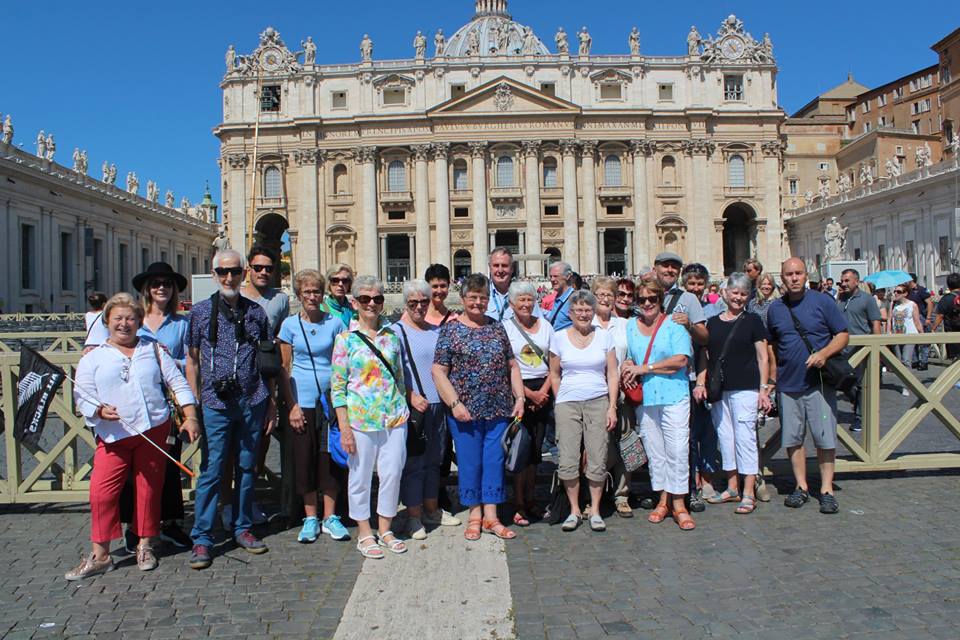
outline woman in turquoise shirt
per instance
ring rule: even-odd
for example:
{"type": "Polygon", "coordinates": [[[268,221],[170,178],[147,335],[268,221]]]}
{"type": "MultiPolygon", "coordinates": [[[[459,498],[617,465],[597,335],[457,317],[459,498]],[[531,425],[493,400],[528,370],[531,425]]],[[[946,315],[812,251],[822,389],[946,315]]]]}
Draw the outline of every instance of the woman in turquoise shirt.
{"type": "MultiPolygon", "coordinates": [[[[133,277],[132,286],[139,292],[144,310],[143,322],[138,332],[139,337],[154,341],[176,361],[181,370],[185,367],[186,345],[189,323],[187,317],[177,314],[179,294],[187,288],[187,279],[165,262],[152,263],[144,272],[133,277]]],[[[184,518],[180,470],[172,462],[167,461],[161,500],[161,539],[180,548],[189,548],[193,545],[190,537],[183,531],[178,521],[184,518]]],[[[134,493],[133,484],[129,481],[125,486],[120,498],[121,522],[130,523],[133,517],[134,493]]],[[[167,441],[170,446],[170,455],[179,459],[181,454],[181,440],[172,432],[167,441]]],[[[136,548],[139,539],[128,526],[125,533],[125,545],[128,551],[136,548]]]]}
{"type": "Polygon", "coordinates": [[[636,293],[636,301],[642,314],[627,326],[628,358],[623,362],[622,375],[626,384],[643,384],[643,404],[636,409],[641,436],[648,457],[652,488],[662,493],[658,505],[647,519],[655,524],[661,522],[670,514],[682,530],[691,530],[696,526],[685,506],[684,498],[688,491],[689,475],[689,426],[690,404],[687,368],[692,356],[692,341],[686,329],[663,315],[664,289],[654,278],[641,280],[636,293]],[[653,346],[646,358],[652,335],[653,346]]]}

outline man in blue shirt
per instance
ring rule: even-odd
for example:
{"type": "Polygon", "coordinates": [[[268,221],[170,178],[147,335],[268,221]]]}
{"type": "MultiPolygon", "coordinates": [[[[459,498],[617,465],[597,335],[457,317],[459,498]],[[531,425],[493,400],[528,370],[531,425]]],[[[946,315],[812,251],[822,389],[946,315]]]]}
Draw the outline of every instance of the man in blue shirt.
{"type": "Polygon", "coordinates": [[[565,262],[559,261],[551,264],[548,272],[550,281],[555,293],[552,309],[543,313],[557,332],[572,326],[572,321],[569,316],[568,300],[573,291],[571,280],[573,273],[571,266],[565,262]]]}
{"type": "Polygon", "coordinates": [[[196,490],[194,527],[191,534],[194,544],[189,563],[192,568],[203,569],[211,565],[212,530],[215,519],[223,464],[235,464],[238,487],[234,508],[233,534],[238,545],[250,553],[259,554],[267,551],[265,544],[251,533],[253,494],[258,448],[261,434],[270,435],[276,423],[277,413],[272,394],[273,380],[266,381],[258,370],[256,345],[261,341],[272,341],[274,336],[263,307],[239,295],[246,269],[242,255],[232,250],[223,250],[213,257],[213,273],[218,286],[217,294],[196,304],[191,311],[188,339],[187,379],[203,406],[204,426],[203,457],[196,490]],[[228,459],[231,442],[237,442],[238,455],[236,460],[228,459]],[[217,321],[215,332],[210,325],[215,317],[217,321]]]}
{"type": "MultiPolygon", "coordinates": [[[[509,288],[513,280],[515,267],[515,262],[511,251],[504,247],[497,247],[489,254],[490,296],[486,315],[491,318],[501,323],[507,321],[515,315],[509,303],[509,288]]],[[[533,315],[541,318],[540,310],[534,305],[533,315]]]]}
{"type": "Polygon", "coordinates": [[[807,269],[802,259],[794,257],[782,263],[781,277],[787,294],[771,304],[768,314],[771,353],[777,366],[776,383],[779,397],[782,443],[788,454],[796,481],[796,488],[785,500],[786,507],[799,508],[809,500],[806,472],[806,455],[803,444],[808,423],[816,447],[821,479],[820,512],[827,514],[837,513],[839,508],[833,492],[832,482],[834,474],[837,431],[836,390],[824,382],[820,370],[829,358],[840,353],[847,345],[849,338],[848,323],[830,295],[807,289],[807,269]]]}

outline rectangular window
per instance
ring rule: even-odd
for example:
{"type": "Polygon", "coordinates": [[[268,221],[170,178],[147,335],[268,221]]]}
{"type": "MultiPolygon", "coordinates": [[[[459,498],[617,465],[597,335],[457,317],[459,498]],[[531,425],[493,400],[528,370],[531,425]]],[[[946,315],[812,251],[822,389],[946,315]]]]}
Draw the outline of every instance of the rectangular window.
{"type": "Polygon", "coordinates": [[[100,239],[93,239],[93,273],[92,288],[95,290],[101,290],[103,287],[103,241],[100,239]]]}
{"type": "Polygon", "coordinates": [[[822,162],[818,163],[818,169],[821,171],[829,171],[830,169],[830,163],[828,162],[822,162]]]}
{"type": "Polygon", "coordinates": [[[614,216],[621,216],[623,213],[623,206],[619,205],[606,206],[606,211],[607,215],[614,216]]]}
{"type": "Polygon", "coordinates": [[[895,100],[899,100],[903,98],[903,87],[901,86],[902,87],[898,87],[893,90],[892,94],[895,100]]]}
{"type": "Polygon", "coordinates": [[[921,125],[920,120],[913,120],[911,123],[911,129],[914,134],[920,134],[921,132],[921,125]]]}
{"type": "Polygon", "coordinates": [[[939,236],[938,239],[939,261],[940,265],[940,271],[945,272],[950,271],[949,256],[950,258],[949,241],[949,236],[939,236]]]}
{"type": "Polygon", "coordinates": [[[401,210],[396,210],[392,211],[388,211],[387,217],[389,221],[404,221],[406,216],[405,211],[401,210]]]}
{"type": "Polygon", "coordinates": [[[196,257],[192,257],[190,260],[191,268],[191,274],[197,274],[198,262],[196,257]]]}
{"type": "Polygon", "coordinates": [[[847,112],[848,122],[852,122],[851,123],[856,121],[856,111],[854,107],[848,107],[847,112]]]}
{"type": "Polygon", "coordinates": [[[549,206],[544,206],[544,216],[559,216],[559,207],[555,205],[549,206]]]}
{"type": "Polygon", "coordinates": [[[127,244],[119,244],[118,258],[119,264],[119,280],[121,284],[121,290],[126,290],[127,283],[129,280],[129,252],[127,244]]]}
{"type": "Polygon", "coordinates": [[[658,101],[673,101],[673,83],[659,83],[658,86],[658,101]]]}
{"type": "Polygon", "coordinates": [[[464,95],[466,91],[466,88],[464,84],[451,84],[451,98],[454,99],[458,98],[464,95]]]}
{"type": "Polygon", "coordinates": [[[905,243],[905,267],[911,272],[916,271],[915,258],[915,247],[914,240],[907,240],[905,243]]]}
{"type": "Polygon", "coordinates": [[[73,234],[61,232],[60,237],[60,289],[67,292],[73,288],[72,277],[75,270],[73,263],[73,234]]]}
{"type": "Polygon", "coordinates": [[[469,209],[465,207],[458,207],[454,209],[454,218],[465,218],[469,217],[469,209]]]}
{"type": "Polygon", "coordinates": [[[162,262],[169,263],[167,251],[161,251],[161,256],[160,261],[162,262]]]}
{"type": "Polygon", "coordinates": [[[21,224],[20,250],[21,266],[21,287],[24,289],[34,289],[36,282],[36,271],[35,267],[36,255],[36,249],[35,245],[36,237],[36,226],[28,224],[21,224]]]}
{"type": "Polygon", "coordinates": [[[405,89],[399,88],[395,88],[391,89],[385,89],[383,92],[383,104],[390,106],[404,105],[406,102],[406,93],[405,89]]]}
{"type": "Polygon", "coordinates": [[[798,183],[798,179],[790,179],[788,185],[789,183],[789,195],[797,195],[799,191],[798,183]]]}
{"type": "Polygon", "coordinates": [[[895,155],[899,157],[905,156],[904,155],[904,151],[903,146],[899,145],[895,146],[895,155]]]}
{"type": "Polygon", "coordinates": [[[600,87],[600,100],[611,100],[615,101],[622,100],[622,86],[619,84],[602,84],[600,87]]]}
{"type": "Polygon", "coordinates": [[[872,123],[868,121],[864,122],[863,127],[864,133],[868,133],[872,128],[872,123]]]}
{"type": "Polygon", "coordinates": [[[887,126],[887,121],[886,116],[880,116],[878,120],[878,128],[881,128],[887,126]]]}
{"type": "Polygon", "coordinates": [[[279,112],[281,101],[281,89],[279,85],[267,85],[262,87],[260,99],[260,108],[261,112],[279,112]]]}
{"type": "Polygon", "coordinates": [[[871,109],[870,100],[868,99],[862,103],[862,109],[863,113],[869,113],[871,109]]]}
{"type": "Polygon", "coordinates": [[[149,256],[149,249],[145,247],[141,247],[141,270],[146,271],[150,263],[149,256]]]}
{"type": "Polygon", "coordinates": [[[724,99],[728,101],[743,101],[743,75],[724,75],[724,99]]]}
{"type": "Polygon", "coordinates": [[[909,88],[911,93],[917,90],[919,85],[916,79],[909,81],[909,88]]]}
{"type": "Polygon", "coordinates": [[[881,107],[886,106],[887,102],[887,96],[884,92],[884,94],[880,94],[877,98],[878,107],[881,107]]]}
{"type": "Polygon", "coordinates": [[[556,87],[555,83],[549,82],[551,83],[540,83],[540,91],[546,95],[555,96],[556,94],[556,87]]]}
{"type": "Polygon", "coordinates": [[[878,269],[882,270],[886,269],[886,253],[885,244],[879,244],[877,250],[877,255],[878,269]]]}
{"type": "Polygon", "coordinates": [[[182,254],[177,254],[176,265],[176,269],[178,273],[183,273],[183,267],[184,259],[182,254]]]}
{"type": "Polygon", "coordinates": [[[798,163],[794,162],[788,162],[787,165],[787,170],[790,171],[797,171],[798,169],[798,163]]]}
{"type": "Polygon", "coordinates": [[[347,109],[347,91],[334,91],[331,95],[331,103],[332,109],[347,109]]]}
{"type": "Polygon", "coordinates": [[[862,258],[862,253],[860,248],[855,248],[853,254],[854,252],[854,260],[861,260],[862,258]]]}

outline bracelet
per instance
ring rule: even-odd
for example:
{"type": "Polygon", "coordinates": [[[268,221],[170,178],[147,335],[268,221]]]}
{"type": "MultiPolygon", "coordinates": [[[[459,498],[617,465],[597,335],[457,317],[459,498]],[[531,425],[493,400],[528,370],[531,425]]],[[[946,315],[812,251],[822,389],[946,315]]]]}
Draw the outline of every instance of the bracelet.
{"type": "Polygon", "coordinates": [[[195,422],[199,424],[199,419],[194,416],[188,416],[184,418],[183,422],[191,421],[195,422]]]}
{"type": "Polygon", "coordinates": [[[449,408],[451,411],[461,404],[462,404],[458,397],[454,402],[449,405],[449,408]]]}
{"type": "Polygon", "coordinates": [[[701,388],[705,388],[705,385],[700,384],[696,384],[698,385],[695,385],[694,389],[701,388]]]}

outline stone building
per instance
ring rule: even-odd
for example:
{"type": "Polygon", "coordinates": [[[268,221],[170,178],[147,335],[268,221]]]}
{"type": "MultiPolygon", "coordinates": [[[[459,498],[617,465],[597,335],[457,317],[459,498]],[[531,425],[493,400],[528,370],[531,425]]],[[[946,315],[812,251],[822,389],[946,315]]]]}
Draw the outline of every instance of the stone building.
{"type": "Polygon", "coordinates": [[[958,127],[960,127],[960,27],[930,47],[938,54],[939,62],[939,79],[941,87],[939,96],[942,140],[941,141],[944,158],[956,157],[960,148],[958,140],[958,127]]]}
{"type": "Polygon", "coordinates": [[[731,269],[751,254],[773,263],[781,257],[782,229],[780,201],[782,109],[778,108],[775,63],[770,37],[755,40],[734,15],[724,20],[715,35],[677,34],[679,56],[642,54],[639,32],[624,33],[623,54],[595,54],[588,29],[556,32],[549,49],[538,36],[510,16],[506,0],[476,0],[474,19],[448,37],[439,31],[430,40],[419,32],[413,41],[413,57],[402,60],[375,60],[373,39],[364,35],[357,64],[323,65],[316,61],[317,46],[309,37],[297,52],[288,48],[274,28],[267,28],[249,55],[228,49],[223,88],[223,121],[215,130],[220,140],[224,219],[233,247],[246,246],[255,238],[278,246],[284,230],[289,233],[294,269],[344,261],[393,281],[420,274],[431,261],[449,264],[457,275],[485,268],[486,254],[495,245],[507,246],[524,255],[520,272],[542,275],[546,259],[563,258],[584,273],[634,273],[665,248],[706,264],[715,272],[731,269]]]}
{"type": "Polygon", "coordinates": [[[172,194],[161,204],[157,185],[150,181],[150,199],[134,191],[136,176],[130,182],[131,192],[114,186],[116,167],[99,181],[87,175],[86,154],[75,151],[73,169],[57,163],[47,151],[42,157],[21,150],[9,142],[0,142],[0,224],[4,230],[4,277],[0,279],[0,311],[5,312],[74,312],[86,310],[86,293],[100,289],[108,294],[131,290],[131,278],[153,261],[163,260],[185,275],[210,272],[211,244],[216,234],[216,207],[208,197],[201,206],[178,209],[166,205],[172,194]]]}

